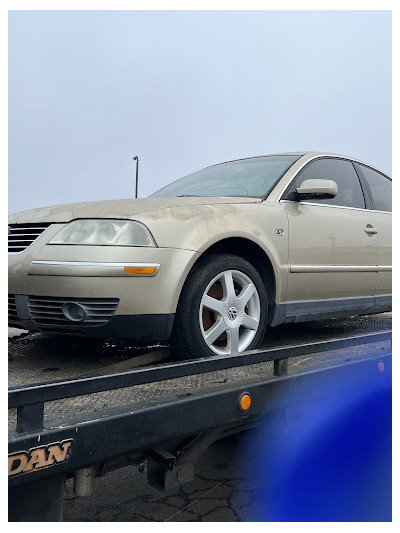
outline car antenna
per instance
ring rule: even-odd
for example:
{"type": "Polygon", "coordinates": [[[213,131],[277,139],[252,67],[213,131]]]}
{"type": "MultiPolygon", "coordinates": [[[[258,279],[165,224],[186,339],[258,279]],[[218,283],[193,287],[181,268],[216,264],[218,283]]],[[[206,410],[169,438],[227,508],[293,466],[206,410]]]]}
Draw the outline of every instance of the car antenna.
{"type": "Polygon", "coordinates": [[[136,183],[135,194],[135,198],[139,197],[138,196],[138,176],[139,160],[138,156],[134,156],[133,159],[135,162],[136,160],[136,183]]]}

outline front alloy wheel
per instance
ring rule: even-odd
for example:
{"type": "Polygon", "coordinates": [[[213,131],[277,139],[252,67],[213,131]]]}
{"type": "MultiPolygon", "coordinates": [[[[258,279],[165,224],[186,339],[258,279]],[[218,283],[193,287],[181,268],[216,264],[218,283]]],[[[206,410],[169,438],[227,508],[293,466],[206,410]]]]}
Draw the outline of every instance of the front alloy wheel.
{"type": "Polygon", "coordinates": [[[199,323],[204,341],[211,351],[217,354],[234,354],[242,352],[248,348],[255,337],[260,324],[260,299],[255,285],[247,275],[237,270],[225,270],[213,278],[206,288],[201,300],[199,314],[199,323]]]}
{"type": "Polygon", "coordinates": [[[182,290],[175,317],[173,332],[170,340],[172,348],[179,357],[187,359],[217,355],[237,354],[258,347],[263,337],[267,321],[267,298],[265,286],[257,270],[247,261],[240,257],[229,254],[219,254],[206,257],[195,266],[188,277],[182,290]]]}

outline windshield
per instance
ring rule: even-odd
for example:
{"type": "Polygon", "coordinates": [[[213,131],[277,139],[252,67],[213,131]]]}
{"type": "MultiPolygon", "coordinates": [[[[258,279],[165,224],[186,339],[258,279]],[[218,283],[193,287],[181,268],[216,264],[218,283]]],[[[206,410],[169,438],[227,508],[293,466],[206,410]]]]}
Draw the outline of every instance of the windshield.
{"type": "Polygon", "coordinates": [[[263,198],[267,196],[280,178],[300,156],[296,155],[278,155],[274,156],[265,156],[233,161],[212,166],[191,174],[176,181],[154,193],[149,197],[207,196],[216,197],[226,196],[233,197],[256,197],[263,198]]]}

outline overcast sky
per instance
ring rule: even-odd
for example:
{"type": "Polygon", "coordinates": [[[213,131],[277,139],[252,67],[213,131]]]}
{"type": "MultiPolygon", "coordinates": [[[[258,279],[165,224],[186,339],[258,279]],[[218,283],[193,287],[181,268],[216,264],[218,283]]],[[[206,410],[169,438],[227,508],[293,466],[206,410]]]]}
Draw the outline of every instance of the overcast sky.
{"type": "Polygon", "coordinates": [[[9,212],[62,203],[132,197],[134,193],[134,154],[140,158],[139,197],[147,196],[169,182],[211,164],[236,158],[286,151],[315,150],[337,152],[364,160],[391,174],[391,15],[389,11],[350,11],[174,12],[18,11],[9,15],[9,212]]]}

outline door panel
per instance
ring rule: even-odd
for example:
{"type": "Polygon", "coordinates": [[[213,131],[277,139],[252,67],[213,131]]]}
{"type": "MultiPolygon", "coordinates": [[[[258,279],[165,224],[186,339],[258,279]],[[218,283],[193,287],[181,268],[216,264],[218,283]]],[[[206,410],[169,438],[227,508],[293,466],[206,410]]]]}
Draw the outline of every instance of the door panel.
{"type": "Polygon", "coordinates": [[[334,298],[347,298],[373,295],[378,277],[378,234],[364,231],[373,231],[375,221],[370,210],[345,208],[301,202],[284,202],[280,204],[287,211],[289,231],[289,268],[286,301],[311,300],[334,298]]]}
{"type": "Polygon", "coordinates": [[[392,293],[392,217],[391,213],[383,213],[373,212],[374,220],[375,220],[374,224],[378,230],[379,244],[379,257],[378,261],[379,269],[375,294],[377,295],[390,294],[392,293]]]}
{"type": "Polygon", "coordinates": [[[391,269],[392,263],[392,219],[391,215],[392,207],[392,182],[390,178],[382,173],[363,164],[356,164],[357,168],[365,180],[371,196],[373,213],[375,224],[378,230],[379,246],[379,267],[376,291],[377,296],[387,295],[392,293],[392,273],[391,269]]]}

